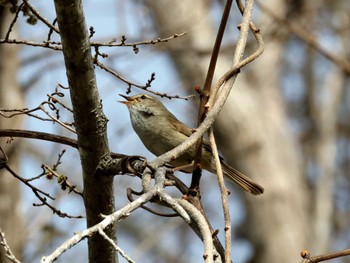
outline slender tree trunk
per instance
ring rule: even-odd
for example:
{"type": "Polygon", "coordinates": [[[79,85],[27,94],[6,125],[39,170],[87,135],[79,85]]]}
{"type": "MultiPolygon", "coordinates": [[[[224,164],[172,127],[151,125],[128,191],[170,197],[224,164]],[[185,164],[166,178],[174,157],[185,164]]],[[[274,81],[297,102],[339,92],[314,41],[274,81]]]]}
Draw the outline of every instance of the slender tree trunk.
{"type": "MultiPolygon", "coordinates": [[[[19,181],[3,169],[0,169],[0,227],[3,231],[14,255],[20,260],[22,259],[23,247],[25,239],[25,233],[22,218],[19,213],[20,197],[19,181]]],[[[18,62],[17,56],[18,46],[12,45],[0,45],[0,108],[21,108],[23,105],[23,97],[19,86],[17,82],[18,62]]],[[[18,141],[6,142],[7,138],[0,138],[0,145],[9,157],[8,165],[14,170],[19,170],[19,158],[20,150],[18,141]]],[[[0,38],[4,38],[7,30],[13,17],[6,8],[0,7],[0,38]]],[[[20,128],[22,123],[22,118],[19,117],[10,119],[0,118],[0,129],[20,128]]],[[[10,261],[5,258],[3,247],[0,250],[0,263],[10,261]]],[[[11,34],[15,34],[15,28],[11,34]]]]}

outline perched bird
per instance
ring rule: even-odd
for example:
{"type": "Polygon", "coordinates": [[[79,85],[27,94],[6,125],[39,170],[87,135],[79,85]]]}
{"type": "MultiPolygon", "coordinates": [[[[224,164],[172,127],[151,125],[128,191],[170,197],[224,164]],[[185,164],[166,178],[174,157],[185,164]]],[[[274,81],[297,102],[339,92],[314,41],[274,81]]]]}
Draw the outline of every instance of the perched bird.
{"type": "MultiPolygon", "coordinates": [[[[127,96],[120,94],[127,101],[119,101],[127,106],[130,114],[131,121],[133,128],[147,149],[157,156],[159,156],[171,150],[182,143],[192,134],[192,130],[183,123],[178,120],[159,100],[149,95],[141,94],[133,96],[127,96]]],[[[252,180],[240,172],[225,163],[220,156],[223,173],[225,177],[229,178],[239,186],[254,195],[258,195],[263,193],[264,189],[252,180]]],[[[216,170],[215,165],[212,159],[212,151],[209,143],[205,140],[203,140],[202,156],[201,163],[202,168],[215,174],[216,170]]],[[[182,155],[169,163],[175,167],[184,166],[192,163],[195,157],[195,146],[192,146],[182,155]]],[[[188,169],[184,172],[192,172],[192,169],[188,169]]]]}

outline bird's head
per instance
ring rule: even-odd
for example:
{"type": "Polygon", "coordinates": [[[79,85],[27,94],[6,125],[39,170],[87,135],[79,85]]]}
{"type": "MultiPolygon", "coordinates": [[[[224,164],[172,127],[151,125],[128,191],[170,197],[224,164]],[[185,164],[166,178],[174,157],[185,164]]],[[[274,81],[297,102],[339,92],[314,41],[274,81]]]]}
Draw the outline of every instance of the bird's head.
{"type": "Polygon", "coordinates": [[[169,114],[171,114],[161,102],[157,99],[149,95],[144,94],[140,94],[132,96],[127,96],[122,94],[118,94],[126,100],[124,101],[118,101],[124,104],[128,107],[130,114],[140,113],[148,115],[161,116],[169,114]]]}

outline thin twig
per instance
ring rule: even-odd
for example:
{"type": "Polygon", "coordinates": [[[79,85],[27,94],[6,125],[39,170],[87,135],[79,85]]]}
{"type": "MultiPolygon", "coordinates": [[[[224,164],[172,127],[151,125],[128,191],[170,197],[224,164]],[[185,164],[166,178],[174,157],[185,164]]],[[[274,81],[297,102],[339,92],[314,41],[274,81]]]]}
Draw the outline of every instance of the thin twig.
{"type": "Polygon", "coordinates": [[[135,263],[135,261],[130,258],[126,253],[126,252],[122,250],[119,246],[117,246],[115,242],[109,237],[107,235],[102,229],[98,229],[99,234],[112,245],[117,252],[130,263],[135,263]]]}
{"type": "Polygon", "coordinates": [[[29,181],[16,174],[6,163],[3,167],[12,175],[23,183],[31,189],[36,197],[43,203],[39,204],[32,204],[35,206],[42,206],[44,205],[48,207],[52,210],[55,215],[56,213],[59,217],[66,218],[64,217],[71,218],[83,218],[83,216],[73,216],[66,213],[62,212],[47,202],[47,198],[49,198],[52,200],[56,200],[51,195],[45,192],[40,189],[29,183],[29,181]],[[42,197],[41,194],[45,196],[47,197],[42,197]]]}
{"type": "Polygon", "coordinates": [[[302,251],[301,253],[302,259],[303,257],[302,263],[316,263],[328,260],[342,257],[350,255],[350,249],[347,249],[339,251],[316,256],[311,257],[311,256],[309,251],[302,251]]]}
{"type": "Polygon", "coordinates": [[[0,244],[5,250],[5,254],[6,258],[7,258],[12,262],[17,263],[21,263],[14,255],[6,241],[5,235],[1,228],[0,229],[0,244]]]}
{"type": "Polygon", "coordinates": [[[50,119],[56,123],[57,123],[68,130],[74,133],[76,133],[76,131],[72,128],[70,127],[65,123],[61,121],[57,118],[56,118],[49,113],[43,106],[44,105],[40,105],[39,107],[50,119]]]}
{"type": "Polygon", "coordinates": [[[20,5],[19,6],[11,23],[5,36],[5,40],[8,40],[11,32],[12,32],[12,29],[16,22],[18,18],[19,14],[22,9],[24,4],[23,3],[20,5]]]}
{"type": "MultiPolygon", "coordinates": [[[[61,101],[54,97],[54,95],[57,95],[57,93],[53,93],[51,94],[47,94],[47,97],[48,95],[50,101],[53,103],[57,103],[67,110],[71,112],[72,114],[73,112],[73,110],[69,107],[66,105],[61,101]]],[[[60,94],[62,94],[61,92],[60,94]]]]}
{"type": "Polygon", "coordinates": [[[288,28],[288,30],[295,34],[295,35],[308,44],[322,55],[332,62],[337,66],[343,70],[346,74],[350,75],[350,64],[348,60],[341,58],[343,57],[338,57],[334,54],[320,45],[320,41],[317,41],[317,38],[312,34],[303,28],[299,25],[285,18],[278,15],[264,5],[261,1],[257,1],[257,4],[262,11],[266,13],[270,16],[275,20],[288,28]]]}
{"type": "MultiPolygon", "coordinates": [[[[135,50],[138,50],[137,46],[144,45],[153,45],[158,43],[167,42],[172,39],[174,39],[186,35],[186,33],[179,33],[166,38],[158,38],[154,40],[148,40],[130,43],[125,43],[127,37],[123,36],[120,43],[115,43],[116,40],[113,40],[107,43],[95,42],[90,42],[90,45],[96,47],[131,47],[135,50]]],[[[40,47],[47,48],[57,51],[63,51],[62,46],[60,42],[52,41],[44,41],[44,43],[35,42],[31,41],[24,40],[10,39],[8,37],[4,39],[0,39],[0,44],[6,43],[11,44],[16,44],[27,45],[36,47],[40,47]]],[[[49,26],[50,30],[57,32],[58,29],[55,27],[44,18],[42,18],[38,13],[39,17],[37,17],[45,23],[45,24],[49,26]]]]}
{"type": "Polygon", "coordinates": [[[116,39],[114,39],[111,41],[107,43],[95,42],[90,42],[91,46],[100,47],[133,47],[133,48],[137,46],[144,45],[148,45],[152,44],[153,45],[159,43],[167,42],[171,40],[176,38],[181,37],[187,34],[188,33],[185,32],[181,33],[175,34],[169,37],[163,38],[159,38],[152,40],[145,40],[137,42],[130,43],[126,43],[126,39],[127,40],[125,36],[122,36],[121,41],[118,43],[116,43],[116,39]]]}
{"type": "MultiPolygon", "coordinates": [[[[212,90],[212,93],[206,106],[209,110],[211,108],[217,96],[217,94],[221,86],[231,78],[235,75],[239,73],[239,70],[256,59],[263,53],[264,49],[264,43],[259,29],[250,21],[249,26],[257,42],[258,46],[257,50],[251,55],[241,61],[235,65],[222,76],[212,90]]],[[[240,0],[236,0],[238,6],[242,14],[244,13],[244,7],[241,1],[240,0]]],[[[241,31],[243,30],[241,26],[240,27],[241,31]]]]}
{"type": "MultiPolygon", "coordinates": [[[[6,164],[5,163],[4,167],[10,174],[19,180],[31,189],[35,193],[41,194],[52,200],[54,200],[56,199],[49,194],[50,193],[45,192],[40,189],[29,183],[30,180],[28,180],[20,176],[16,173],[6,164]]],[[[40,199],[44,199],[41,197],[40,195],[40,199]]]]}
{"type": "Polygon", "coordinates": [[[23,0],[23,1],[25,4],[37,18],[41,21],[52,30],[56,32],[58,35],[59,33],[59,32],[58,28],[57,28],[51,24],[48,20],[41,16],[37,10],[32,6],[28,0],[23,0]]]}
{"type": "MultiPolygon", "coordinates": [[[[221,45],[230,12],[232,4],[232,0],[227,0],[225,6],[218,31],[213,49],[205,81],[204,86],[202,90],[200,90],[200,102],[198,116],[198,127],[202,123],[206,116],[209,109],[206,105],[207,105],[211,91],[211,88],[216,65],[221,45]]],[[[194,167],[199,167],[198,165],[201,163],[203,138],[202,136],[196,143],[196,153],[194,161],[194,167]]],[[[199,186],[201,173],[197,173],[194,169],[192,177],[191,188],[198,188],[199,186]]]]}
{"type": "MultiPolygon", "coordinates": [[[[38,107],[31,109],[24,108],[22,109],[0,109],[0,115],[6,118],[11,118],[18,115],[26,115],[39,119],[43,121],[51,121],[57,123],[63,127],[74,133],[75,133],[75,130],[69,126],[73,126],[75,124],[60,121],[59,119],[51,115],[44,107],[44,105],[48,105],[49,108],[53,111],[55,111],[57,116],[59,117],[59,110],[55,105],[55,103],[57,103],[69,110],[70,109],[58,100],[58,99],[48,95],[49,99],[48,101],[45,101],[41,103],[38,107]],[[49,118],[44,118],[35,114],[32,113],[36,111],[37,111],[39,110],[46,114],[49,118]],[[16,112],[9,115],[4,114],[7,112],[16,112]]],[[[56,95],[54,92],[52,95],[56,95]]]]}
{"type": "MultiPolygon", "coordinates": [[[[211,127],[215,120],[217,116],[220,112],[225,102],[227,97],[231,90],[237,75],[237,73],[226,74],[227,80],[223,82],[226,83],[223,87],[220,95],[215,102],[212,107],[211,111],[208,113],[206,118],[191,136],[178,146],[170,151],[156,158],[156,159],[149,163],[150,166],[154,168],[158,167],[180,156],[190,147],[211,127]]],[[[259,48],[255,53],[251,55],[246,59],[234,66],[232,70],[233,72],[237,72],[240,66],[242,66],[244,61],[252,61],[258,57],[262,52],[263,48],[263,44],[261,36],[260,37],[259,48]]],[[[240,35],[239,39],[247,36],[247,32],[249,28],[249,21],[251,15],[251,11],[248,7],[247,15],[243,17],[243,25],[248,23],[248,26],[242,26],[240,35]],[[246,33],[242,34],[243,30],[246,33]]],[[[244,53],[244,49],[242,49],[242,44],[237,45],[236,53],[244,53]]],[[[246,2],[247,4],[252,1],[251,0],[246,2]]],[[[239,54],[236,56],[241,57],[239,54]]]]}
{"type": "Polygon", "coordinates": [[[186,211],[196,223],[201,233],[204,245],[204,252],[203,259],[204,257],[204,262],[213,262],[214,254],[213,255],[214,248],[213,241],[211,233],[210,228],[205,218],[201,212],[194,206],[187,201],[182,199],[181,198],[178,202],[186,211]]]}
{"type": "Polygon", "coordinates": [[[62,191],[63,190],[66,190],[68,187],[68,193],[73,192],[83,197],[83,193],[77,190],[75,185],[72,185],[67,179],[67,178],[62,175],[60,175],[50,167],[47,165],[43,165],[43,168],[47,171],[46,174],[48,176],[53,176],[57,178],[58,182],[61,186],[62,191]],[[61,178],[64,177],[63,179],[61,178]]]}
{"type": "Polygon", "coordinates": [[[41,43],[30,41],[25,40],[9,39],[0,39],[0,44],[4,44],[5,43],[9,44],[26,45],[35,47],[39,47],[51,49],[57,51],[62,51],[62,48],[61,43],[55,42],[47,42],[41,43]]]}
{"type": "Polygon", "coordinates": [[[148,92],[157,96],[169,98],[167,99],[182,99],[187,100],[190,98],[194,97],[194,95],[184,96],[174,95],[170,95],[166,93],[162,93],[154,91],[150,89],[151,85],[151,84],[155,78],[154,72],[150,78],[145,85],[142,85],[134,83],[121,76],[121,75],[116,72],[102,63],[95,59],[94,63],[102,69],[111,74],[120,80],[125,83],[130,87],[133,86],[140,89],[148,92]]]}
{"type": "Polygon", "coordinates": [[[225,230],[225,261],[226,263],[230,263],[231,261],[231,246],[232,242],[231,238],[232,234],[231,222],[228,197],[228,192],[225,185],[223,173],[217,148],[213,131],[213,130],[212,126],[209,130],[209,139],[212,150],[217,172],[216,171],[219,186],[221,194],[221,198],[223,210],[225,225],[224,232],[225,230]]]}

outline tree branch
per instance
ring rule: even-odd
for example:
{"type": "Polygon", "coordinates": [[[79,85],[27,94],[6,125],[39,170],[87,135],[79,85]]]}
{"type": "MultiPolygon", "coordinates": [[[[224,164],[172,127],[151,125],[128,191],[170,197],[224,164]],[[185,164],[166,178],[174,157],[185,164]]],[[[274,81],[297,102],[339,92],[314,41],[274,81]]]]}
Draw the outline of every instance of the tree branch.
{"type": "Polygon", "coordinates": [[[5,235],[1,228],[0,229],[0,245],[3,246],[4,249],[6,253],[5,255],[11,262],[16,263],[21,263],[15,256],[8,245],[6,240],[5,235]]]}
{"type": "Polygon", "coordinates": [[[288,30],[295,34],[299,38],[304,41],[321,54],[340,68],[347,74],[350,75],[350,64],[348,60],[341,58],[343,57],[338,57],[334,54],[333,54],[328,50],[322,47],[316,37],[302,27],[295,23],[291,22],[287,19],[279,16],[272,11],[264,5],[261,1],[257,1],[257,4],[261,10],[273,18],[274,20],[288,28],[288,30]]]}

